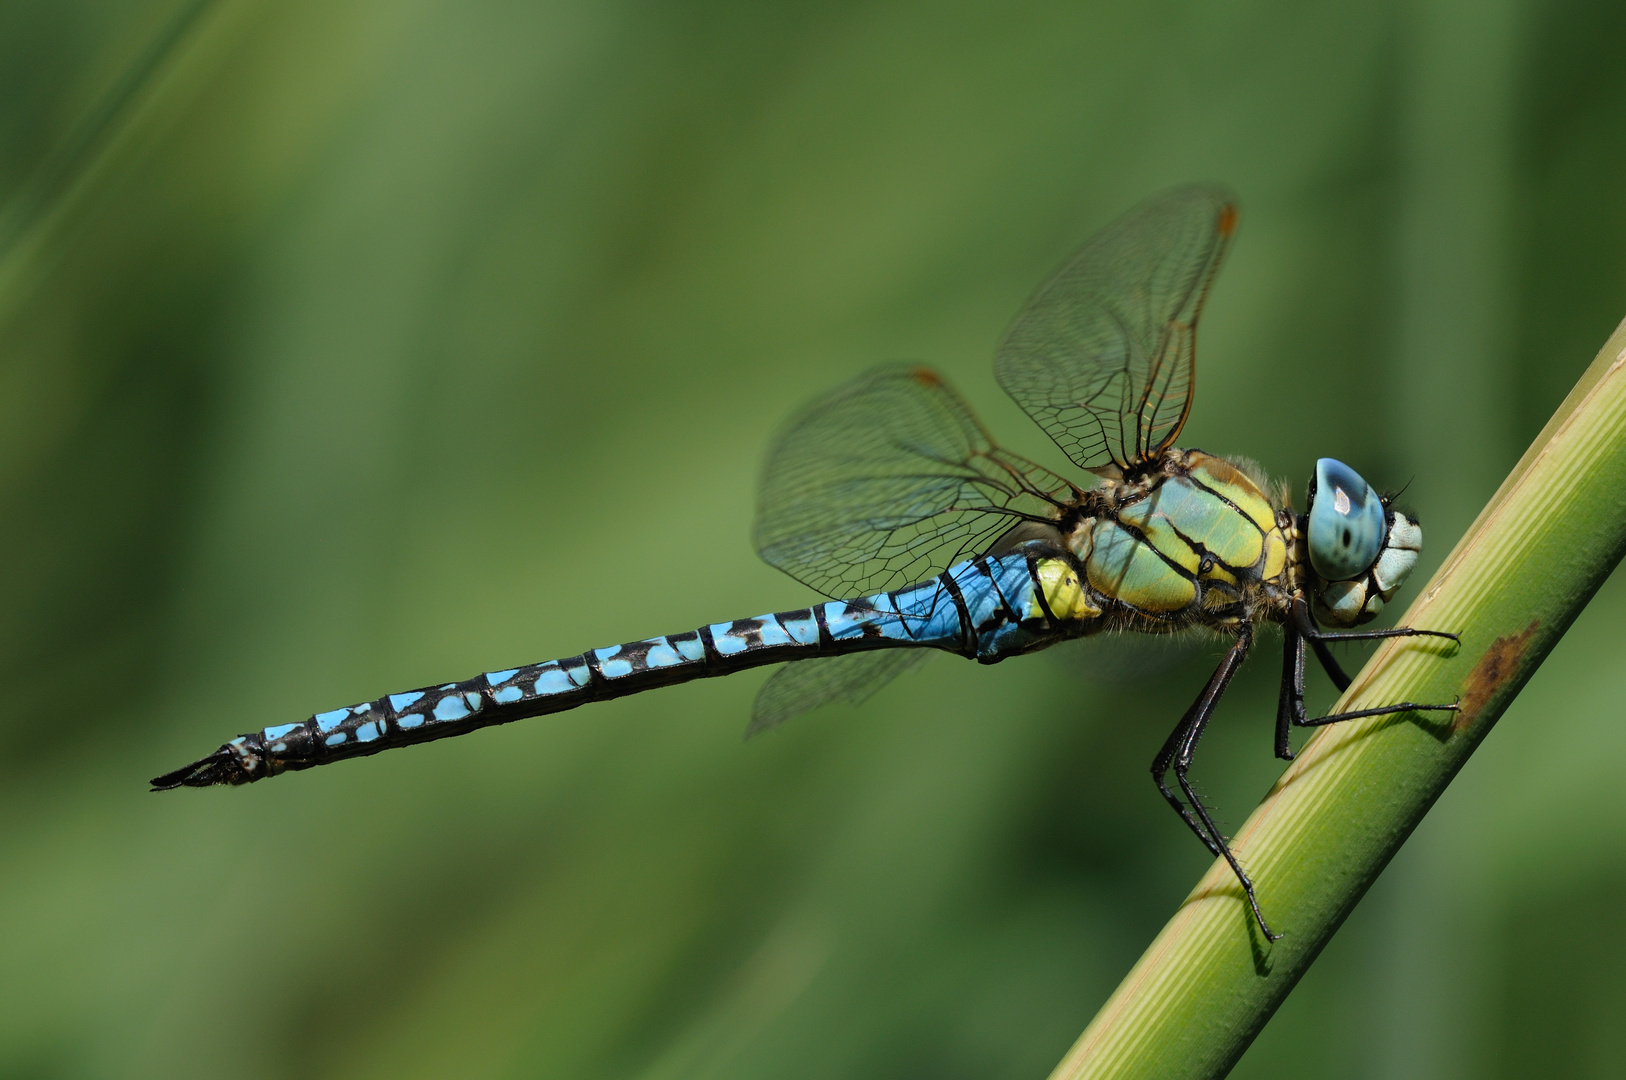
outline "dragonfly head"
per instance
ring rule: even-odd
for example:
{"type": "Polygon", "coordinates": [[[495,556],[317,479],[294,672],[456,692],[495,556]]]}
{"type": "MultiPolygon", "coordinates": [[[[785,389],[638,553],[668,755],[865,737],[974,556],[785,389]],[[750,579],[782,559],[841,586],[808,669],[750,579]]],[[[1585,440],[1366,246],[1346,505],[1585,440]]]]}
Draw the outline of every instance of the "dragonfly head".
{"type": "Polygon", "coordinates": [[[1352,469],[1333,458],[1318,459],[1310,484],[1304,530],[1312,573],[1312,597],[1317,618],[1333,627],[1351,627],[1371,620],[1395,594],[1415,566],[1421,549],[1421,527],[1379,495],[1352,469]]]}

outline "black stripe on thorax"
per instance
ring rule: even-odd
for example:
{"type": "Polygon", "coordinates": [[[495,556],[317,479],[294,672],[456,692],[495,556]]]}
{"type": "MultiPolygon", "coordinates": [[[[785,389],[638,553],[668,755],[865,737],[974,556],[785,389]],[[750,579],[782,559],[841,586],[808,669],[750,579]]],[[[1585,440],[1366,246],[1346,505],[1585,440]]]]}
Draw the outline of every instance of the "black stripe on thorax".
{"type": "MultiPolygon", "coordinates": [[[[1136,542],[1150,550],[1172,570],[1187,581],[1195,582],[1196,576],[1160,550],[1155,544],[1151,542],[1140,528],[1122,520],[1115,515],[1112,521],[1116,526],[1129,533],[1136,542]]],[[[1182,535],[1181,540],[1191,545],[1182,535]]],[[[1178,536],[1178,530],[1174,530],[1178,536]]]]}
{"type": "MultiPolygon", "coordinates": [[[[1214,565],[1221,567],[1234,576],[1243,577],[1252,574],[1258,565],[1257,560],[1254,565],[1246,567],[1237,567],[1223,561],[1203,544],[1192,539],[1182,532],[1170,518],[1168,522],[1170,530],[1197,555],[1200,563],[1205,557],[1213,560],[1214,565]]],[[[1261,557],[1265,551],[1262,544],[1261,557]]],[[[1199,566],[1199,577],[1201,573],[1201,566],[1199,566]]]]}
{"type": "Polygon", "coordinates": [[[1193,475],[1188,473],[1183,477],[1198,488],[1220,501],[1231,509],[1263,535],[1266,531],[1234,502],[1225,496],[1204,484],[1193,475]]]}

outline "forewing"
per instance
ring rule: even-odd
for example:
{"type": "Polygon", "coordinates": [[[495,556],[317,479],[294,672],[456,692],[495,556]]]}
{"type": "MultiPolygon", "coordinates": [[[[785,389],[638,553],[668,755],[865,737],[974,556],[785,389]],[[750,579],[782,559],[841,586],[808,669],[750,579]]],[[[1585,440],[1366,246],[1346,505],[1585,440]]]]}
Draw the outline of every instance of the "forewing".
{"type": "Polygon", "coordinates": [[[1050,520],[1074,491],[1072,485],[1044,469],[995,447],[961,400],[932,372],[923,368],[888,367],[869,371],[816,401],[792,420],[770,451],[760,487],[754,540],[764,560],[833,599],[866,596],[921,581],[987,548],[1000,535],[1023,520],[1050,520]]]}
{"type": "Polygon", "coordinates": [[[1009,330],[996,358],[996,375],[1004,388],[1080,467],[1094,468],[1113,463],[1124,469],[1154,459],[1175,440],[1189,413],[1194,387],[1194,333],[1203,300],[1234,228],[1237,207],[1230,191],[1210,184],[1175,188],[1146,200],[1094,236],[1030,299],[1009,330]]]}
{"type": "Polygon", "coordinates": [[[926,659],[932,651],[923,647],[869,651],[790,662],[778,669],[759,690],[746,734],[748,738],[803,713],[836,701],[854,705],[864,701],[893,678],[926,659]]]}

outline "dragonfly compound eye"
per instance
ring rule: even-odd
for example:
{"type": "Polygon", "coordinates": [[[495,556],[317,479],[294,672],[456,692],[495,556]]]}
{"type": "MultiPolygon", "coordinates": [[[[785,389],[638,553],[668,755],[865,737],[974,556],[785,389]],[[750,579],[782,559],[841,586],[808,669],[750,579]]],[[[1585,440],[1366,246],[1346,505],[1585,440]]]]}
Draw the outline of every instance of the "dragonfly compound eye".
{"type": "Polygon", "coordinates": [[[1380,498],[1355,471],[1334,458],[1318,459],[1311,487],[1308,520],[1308,545],[1311,564],[1319,577],[1328,582],[1349,581],[1364,575],[1377,561],[1383,549],[1387,531],[1386,513],[1380,498]]]}
{"type": "Polygon", "coordinates": [[[1409,576],[1418,561],[1421,548],[1421,530],[1418,524],[1399,511],[1390,511],[1386,540],[1379,556],[1369,572],[1354,580],[1320,582],[1314,587],[1313,600],[1317,616],[1326,624],[1337,627],[1350,627],[1366,622],[1378,614],[1409,576]]]}

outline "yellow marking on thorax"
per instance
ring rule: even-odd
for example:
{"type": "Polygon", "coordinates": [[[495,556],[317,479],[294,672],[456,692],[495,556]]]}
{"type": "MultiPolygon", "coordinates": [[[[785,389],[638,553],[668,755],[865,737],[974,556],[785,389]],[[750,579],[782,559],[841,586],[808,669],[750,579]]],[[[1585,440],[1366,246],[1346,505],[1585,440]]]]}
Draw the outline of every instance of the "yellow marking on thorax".
{"type": "Polygon", "coordinates": [[[1287,545],[1279,529],[1273,529],[1265,535],[1264,556],[1260,573],[1261,579],[1267,582],[1275,582],[1283,573],[1287,560],[1287,545]]]}
{"type": "Polygon", "coordinates": [[[1196,587],[1192,581],[1167,563],[1153,547],[1141,540],[1116,521],[1098,522],[1093,531],[1090,554],[1084,564],[1089,585],[1098,592],[1145,611],[1172,612],[1188,606],[1196,597],[1196,587]]]}
{"type": "Polygon", "coordinates": [[[1232,503],[1264,533],[1276,528],[1275,512],[1268,498],[1248,476],[1224,459],[1198,451],[1189,451],[1186,456],[1186,464],[1194,479],[1232,503]]]}

